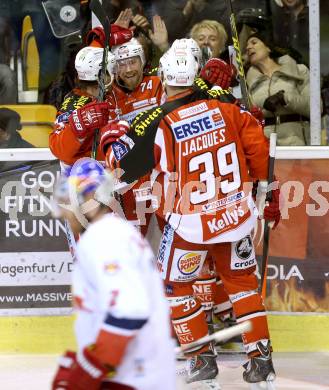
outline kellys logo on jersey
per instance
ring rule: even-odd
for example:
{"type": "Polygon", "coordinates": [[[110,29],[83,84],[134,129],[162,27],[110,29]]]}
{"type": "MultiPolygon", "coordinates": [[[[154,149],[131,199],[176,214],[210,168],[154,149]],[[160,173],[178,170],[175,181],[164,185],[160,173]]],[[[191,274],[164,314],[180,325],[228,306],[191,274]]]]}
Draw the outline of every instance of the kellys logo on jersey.
{"type": "Polygon", "coordinates": [[[201,134],[207,133],[222,127],[225,127],[225,123],[221,114],[219,108],[215,108],[206,112],[196,115],[184,120],[176,122],[171,126],[177,142],[185,141],[194,137],[201,134]]]}
{"type": "Polygon", "coordinates": [[[201,215],[201,219],[203,228],[203,239],[206,241],[211,239],[232,229],[236,228],[245,221],[247,220],[250,215],[250,211],[248,205],[247,199],[246,198],[233,204],[214,211],[214,213],[204,214],[201,215]]]}
{"type": "Polygon", "coordinates": [[[207,251],[188,251],[179,249],[175,249],[173,257],[173,261],[171,269],[170,278],[171,281],[186,281],[191,280],[196,278],[200,271],[204,262],[206,257],[207,251]]]}
{"type": "Polygon", "coordinates": [[[256,265],[256,261],[253,243],[251,238],[248,234],[247,236],[240,240],[231,244],[231,270],[239,270],[249,268],[256,265]]]}

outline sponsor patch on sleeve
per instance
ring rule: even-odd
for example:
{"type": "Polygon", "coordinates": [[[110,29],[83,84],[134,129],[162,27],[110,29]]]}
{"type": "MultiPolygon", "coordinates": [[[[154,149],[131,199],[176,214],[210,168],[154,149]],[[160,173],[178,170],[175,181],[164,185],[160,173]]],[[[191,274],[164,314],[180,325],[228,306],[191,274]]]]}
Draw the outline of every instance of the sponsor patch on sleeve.
{"type": "Polygon", "coordinates": [[[128,147],[122,143],[120,142],[114,142],[112,145],[112,149],[114,157],[116,161],[120,161],[128,152],[128,147]]]}
{"type": "Polygon", "coordinates": [[[56,123],[67,123],[68,121],[68,119],[71,114],[73,110],[69,110],[71,111],[68,111],[59,115],[56,119],[56,123]]]}

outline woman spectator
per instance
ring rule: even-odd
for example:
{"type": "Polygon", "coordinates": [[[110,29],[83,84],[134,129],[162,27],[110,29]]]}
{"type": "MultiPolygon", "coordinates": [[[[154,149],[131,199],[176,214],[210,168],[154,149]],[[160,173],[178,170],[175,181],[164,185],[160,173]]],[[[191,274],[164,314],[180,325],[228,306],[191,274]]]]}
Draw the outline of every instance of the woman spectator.
{"type": "Polygon", "coordinates": [[[305,65],[299,64],[291,57],[287,54],[283,55],[279,49],[273,47],[271,43],[264,34],[256,33],[247,38],[247,60],[249,61],[250,67],[247,73],[247,82],[252,101],[256,105],[262,108],[265,119],[265,133],[268,138],[271,132],[276,131],[278,136],[278,145],[305,145],[309,144],[310,134],[310,128],[309,119],[310,111],[309,70],[305,65]]]}
{"type": "Polygon", "coordinates": [[[220,54],[224,51],[228,36],[224,26],[220,23],[214,20],[202,20],[202,21],[194,25],[191,30],[190,35],[198,44],[201,49],[205,48],[209,48],[211,52],[211,57],[216,58],[220,57],[220,54]]]}

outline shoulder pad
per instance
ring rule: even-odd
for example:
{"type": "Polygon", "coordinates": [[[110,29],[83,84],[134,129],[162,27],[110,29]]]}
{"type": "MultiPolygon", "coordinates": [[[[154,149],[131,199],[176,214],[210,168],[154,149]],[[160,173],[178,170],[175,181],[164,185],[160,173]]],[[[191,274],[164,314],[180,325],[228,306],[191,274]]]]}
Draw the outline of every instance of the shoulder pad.
{"type": "Polygon", "coordinates": [[[162,117],[162,115],[161,115],[163,111],[161,107],[157,107],[157,108],[142,112],[136,116],[136,117],[131,124],[131,130],[138,136],[144,136],[148,130],[152,128],[157,127],[162,117]]]}
{"type": "Polygon", "coordinates": [[[77,94],[73,92],[66,96],[59,110],[62,113],[75,110],[75,109],[83,107],[83,106],[92,101],[92,98],[89,96],[77,94]]]}

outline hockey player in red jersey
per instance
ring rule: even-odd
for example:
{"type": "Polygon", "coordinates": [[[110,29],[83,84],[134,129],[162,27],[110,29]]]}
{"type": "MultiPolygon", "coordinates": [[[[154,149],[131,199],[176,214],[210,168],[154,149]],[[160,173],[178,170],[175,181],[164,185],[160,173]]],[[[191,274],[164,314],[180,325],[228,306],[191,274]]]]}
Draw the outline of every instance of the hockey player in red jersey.
{"type": "MultiPolygon", "coordinates": [[[[104,126],[108,122],[110,114],[115,120],[114,108],[109,106],[107,102],[97,102],[98,90],[98,77],[101,67],[103,52],[102,48],[88,46],[78,51],[75,61],[75,66],[78,77],[78,87],[74,89],[68,94],[63,102],[56,119],[54,129],[49,138],[49,146],[52,152],[59,160],[68,165],[72,164],[78,159],[82,157],[90,156],[95,129],[104,126]]],[[[107,75],[107,86],[109,89],[114,80],[115,60],[113,55],[109,52],[108,56],[107,75]]],[[[104,161],[104,156],[98,153],[96,158],[104,161]]]]}
{"type": "MultiPolygon", "coordinates": [[[[109,103],[115,106],[117,118],[131,123],[140,112],[157,107],[165,100],[164,92],[160,78],[157,76],[152,76],[144,75],[145,57],[143,47],[135,37],[128,42],[118,46],[115,46],[112,50],[116,60],[116,66],[115,81],[109,103]]],[[[147,232],[148,226],[150,220],[151,214],[146,214],[145,219],[138,216],[136,210],[138,202],[151,202],[150,193],[152,188],[144,189],[141,193],[139,190],[140,185],[149,180],[149,176],[140,179],[138,183],[131,189],[122,194],[122,206],[126,218],[139,226],[144,236],[147,232]]],[[[113,147],[113,154],[114,158],[119,159],[125,152],[125,148],[122,144],[118,143],[113,147]]]]}
{"type": "MultiPolygon", "coordinates": [[[[260,295],[255,274],[256,258],[250,233],[258,215],[251,195],[252,183],[266,180],[268,167],[268,143],[259,124],[251,114],[232,104],[223,104],[191,89],[197,69],[194,57],[189,53],[179,55],[170,49],[161,60],[163,79],[169,101],[155,111],[142,115],[133,125],[129,135],[135,146],[119,161],[107,160],[113,168],[120,167],[124,172],[120,180],[129,183],[153,169],[158,173],[158,181],[163,183],[163,198],[158,212],[166,221],[157,261],[159,270],[165,282],[166,294],[171,304],[172,322],[180,343],[185,345],[206,335],[208,331],[203,310],[199,300],[193,296],[192,284],[198,275],[209,252],[216,265],[216,269],[230,298],[238,323],[250,319],[253,325],[253,330],[243,335],[244,345],[249,358],[243,377],[248,382],[272,381],[275,376],[271,358],[271,349],[265,309],[260,295]],[[147,126],[147,120],[153,120],[153,129],[147,126]]],[[[210,388],[216,388],[217,365],[215,356],[210,346],[206,345],[200,349],[192,351],[191,363],[187,383],[201,382],[210,388]]],[[[280,212],[278,205],[279,190],[274,190],[272,202],[261,213],[267,219],[279,222],[280,212]]],[[[107,156],[111,154],[110,147],[107,156]]]]}
{"type": "Polygon", "coordinates": [[[74,233],[81,233],[80,239],[77,245],[77,258],[73,269],[72,284],[76,313],[75,331],[78,347],[77,353],[68,350],[60,360],[59,367],[52,384],[52,390],[175,390],[175,358],[170,329],[169,308],[163,293],[162,283],[154,266],[153,254],[147,242],[133,226],[109,211],[109,206],[113,192],[113,180],[100,163],[88,157],[77,161],[71,169],[68,177],[62,177],[54,191],[56,215],[68,220],[74,233]]]}

